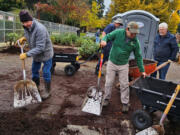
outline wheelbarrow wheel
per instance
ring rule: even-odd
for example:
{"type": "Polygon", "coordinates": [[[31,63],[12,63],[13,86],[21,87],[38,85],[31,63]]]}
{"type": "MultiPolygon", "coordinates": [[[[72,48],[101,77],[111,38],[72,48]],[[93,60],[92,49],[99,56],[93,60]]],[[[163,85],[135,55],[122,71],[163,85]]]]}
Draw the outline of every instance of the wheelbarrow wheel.
{"type": "Polygon", "coordinates": [[[80,64],[77,62],[71,64],[75,67],[75,69],[77,72],[80,67],[80,64]]]}
{"type": "Polygon", "coordinates": [[[74,75],[74,74],[76,71],[75,67],[72,65],[69,65],[65,66],[64,70],[67,76],[71,76],[74,75]]]}
{"type": "Polygon", "coordinates": [[[151,117],[146,111],[142,110],[136,110],[132,115],[132,122],[135,127],[140,130],[142,130],[151,126],[152,125],[152,121],[151,117]]]}

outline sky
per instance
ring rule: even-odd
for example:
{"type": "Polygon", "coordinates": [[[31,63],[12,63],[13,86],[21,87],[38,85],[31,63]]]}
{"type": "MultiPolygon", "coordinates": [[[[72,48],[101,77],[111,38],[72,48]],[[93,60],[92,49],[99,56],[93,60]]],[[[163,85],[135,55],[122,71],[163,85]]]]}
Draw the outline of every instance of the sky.
{"type": "Polygon", "coordinates": [[[104,0],[105,9],[104,12],[104,16],[105,14],[108,9],[111,2],[111,0],[104,0]]]}

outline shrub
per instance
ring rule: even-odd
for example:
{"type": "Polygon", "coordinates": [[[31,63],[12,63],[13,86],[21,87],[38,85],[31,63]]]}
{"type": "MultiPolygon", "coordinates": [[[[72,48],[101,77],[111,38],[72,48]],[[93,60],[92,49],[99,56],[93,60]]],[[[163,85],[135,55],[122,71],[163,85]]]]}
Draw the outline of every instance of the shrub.
{"type": "Polygon", "coordinates": [[[91,55],[96,52],[99,47],[100,46],[93,41],[89,39],[85,40],[84,40],[81,46],[78,50],[80,55],[85,58],[87,58],[91,55]]]}
{"type": "Polygon", "coordinates": [[[11,43],[9,44],[12,45],[13,45],[13,42],[15,44],[19,37],[17,33],[8,33],[6,36],[6,41],[11,43]]]}
{"type": "Polygon", "coordinates": [[[55,35],[51,35],[50,37],[53,44],[55,44],[55,35]]]}
{"type": "Polygon", "coordinates": [[[83,45],[84,40],[88,40],[83,38],[84,37],[81,37],[77,38],[77,39],[75,43],[76,48],[77,47],[81,47],[82,43],[83,45]]]}

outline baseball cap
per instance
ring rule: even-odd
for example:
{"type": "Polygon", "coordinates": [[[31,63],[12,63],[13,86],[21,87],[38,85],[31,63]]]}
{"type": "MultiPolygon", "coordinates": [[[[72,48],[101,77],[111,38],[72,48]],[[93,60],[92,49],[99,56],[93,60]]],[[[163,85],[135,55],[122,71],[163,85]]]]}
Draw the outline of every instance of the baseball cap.
{"type": "Polygon", "coordinates": [[[138,35],[139,31],[139,27],[138,24],[134,21],[130,21],[127,26],[128,27],[130,32],[133,33],[137,33],[138,35]]]}
{"type": "Polygon", "coordinates": [[[113,22],[116,23],[123,24],[123,20],[119,18],[118,18],[113,22]]]}

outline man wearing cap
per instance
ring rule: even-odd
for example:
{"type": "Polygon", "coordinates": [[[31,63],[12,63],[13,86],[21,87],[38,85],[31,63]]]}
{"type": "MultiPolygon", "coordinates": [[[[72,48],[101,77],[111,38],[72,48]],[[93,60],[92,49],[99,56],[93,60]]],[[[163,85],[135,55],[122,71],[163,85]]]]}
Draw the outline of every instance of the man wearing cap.
{"type": "Polygon", "coordinates": [[[106,73],[105,91],[104,98],[104,102],[103,106],[107,106],[111,97],[111,92],[116,72],[118,73],[120,86],[121,97],[122,107],[122,111],[123,113],[127,113],[129,109],[129,82],[128,77],[129,67],[128,60],[131,52],[133,52],[134,53],[137,64],[140,71],[145,78],[146,74],[144,71],[143,61],[141,53],[139,41],[136,36],[137,33],[139,33],[139,28],[136,22],[132,21],[130,22],[129,22],[126,28],[127,29],[119,29],[112,32],[108,34],[102,39],[101,44],[102,47],[106,46],[108,41],[113,41],[112,46],[110,53],[109,59],[107,64],[106,73]]]}
{"type": "MultiPolygon", "coordinates": [[[[169,32],[168,31],[168,24],[164,22],[159,24],[159,34],[155,37],[154,44],[154,50],[153,55],[154,53],[154,59],[158,62],[157,65],[157,66],[160,65],[165,62],[169,60],[169,59],[173,61],[176,59],[176,55],[178,51],[178,45],[177,47],[176,37],[169,32]]],[[[165,80],[167,72],[169,68],[170,64],[167,65],[159,70],[159,78],[165,80]]],[[[156,77],[157,73],[158,72],[154,72],[151,76],[156,77]]]]}
{"type": "MultiPolygon", "coordinates": [[[[123,25],[123,23],[122,19],[118,18],[114,21],[114,22],[106,26],[107,27],[103,30],[102,34],[102,38],[107,34],[113,31],[117,28],[118,28],[123,25]]],[[[103,63],[101,64],[103,64],[107,61],[108,61],[109,56],[109,52],[110,52],[112,46],[112,42],[110,40],[108,43],[107,41],[107,45],[103,48],[104,57],[103,58],[103,63]]],[[[96,66],[95,70],[95,74],[98,75],[99,68],[100,64],[100,58],[96,66]]]]}
{"type": "Polygon", "coordinates": [[[51,84],[51,74],[50,70],[52,65],[53,49],[52,43],[50,39],[49,34],[47,30],[44,25],[43,25],[34,19],[32,17],[27,11],[23,10],[19,12],[20,21],[21,21],[24,28],[24,37],[20,38],[19,41],[22,45],[26,40],[28,44],[30,49],[28,52],[21,54],[20,55],[20,59],[25,59],[28,57],[33,57],[32,68],[32,79],[36,84],[39,91],[40,79],[39,71],[41,67],[41,63],[43,63],[43,69],[42,67],[44,83],[45,89],[42,90],[41,95],[42,99],[46,99],[50,96],[51,84]]]}

